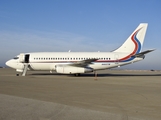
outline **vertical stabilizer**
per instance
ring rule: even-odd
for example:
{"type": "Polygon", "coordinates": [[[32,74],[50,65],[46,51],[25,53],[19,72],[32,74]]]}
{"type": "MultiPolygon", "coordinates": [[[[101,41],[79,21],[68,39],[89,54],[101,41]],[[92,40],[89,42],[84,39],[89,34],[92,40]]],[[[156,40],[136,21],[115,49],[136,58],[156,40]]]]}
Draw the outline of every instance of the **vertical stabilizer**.
{"type": "Polygon", "coordinates": [[[129,37],[119,48],[113,51],[114,52],[121,52],[132,53],[136,54],[140,52],[141,52],[142,47],[144,40],[144,39],[146,32],[148,24],[146,23],[141,23],[129,37]]]}

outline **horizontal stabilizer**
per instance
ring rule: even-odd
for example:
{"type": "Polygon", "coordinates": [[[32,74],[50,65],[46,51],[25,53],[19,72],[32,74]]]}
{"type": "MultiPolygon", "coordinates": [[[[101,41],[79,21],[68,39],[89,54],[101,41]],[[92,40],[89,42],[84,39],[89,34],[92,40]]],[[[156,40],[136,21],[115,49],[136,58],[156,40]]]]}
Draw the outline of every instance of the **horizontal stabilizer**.
{"type": "Polygon", "coordinates": [[[151,50],[147,50],[134,55],[131,57],[138,57],[143,56],[143,55],[153,51],[156,49],[149,49],[151,50]]]}

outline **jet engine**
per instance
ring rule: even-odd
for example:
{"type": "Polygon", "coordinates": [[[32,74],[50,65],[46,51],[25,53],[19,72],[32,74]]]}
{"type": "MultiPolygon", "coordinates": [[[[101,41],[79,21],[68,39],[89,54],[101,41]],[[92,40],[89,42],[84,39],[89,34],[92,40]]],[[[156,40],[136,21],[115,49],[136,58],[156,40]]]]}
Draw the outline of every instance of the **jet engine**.
{"type": "Polygon", "coordinates": [[[91,68],[78,67],[70,66],[56,66],[56,71],[57,73],[70,74],[83,73],[93,72],[93,69],[91,68]]]}

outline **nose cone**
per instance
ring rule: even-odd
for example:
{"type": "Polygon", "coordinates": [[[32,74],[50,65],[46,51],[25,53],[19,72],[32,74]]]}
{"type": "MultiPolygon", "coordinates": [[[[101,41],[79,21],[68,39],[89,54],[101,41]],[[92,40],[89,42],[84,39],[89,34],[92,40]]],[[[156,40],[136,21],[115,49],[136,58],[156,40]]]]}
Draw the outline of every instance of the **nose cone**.
{"type": "Polygon", "coordinates": [[[12,66],[12,64],[11,60],[10,60],[5,63],[8,67],[10,67],[12,66]]]}
{"type": "Polygon", "coordinates": [[[6,64],[9,68],[10,67],[10,60],[6,62],[6,64]]]}

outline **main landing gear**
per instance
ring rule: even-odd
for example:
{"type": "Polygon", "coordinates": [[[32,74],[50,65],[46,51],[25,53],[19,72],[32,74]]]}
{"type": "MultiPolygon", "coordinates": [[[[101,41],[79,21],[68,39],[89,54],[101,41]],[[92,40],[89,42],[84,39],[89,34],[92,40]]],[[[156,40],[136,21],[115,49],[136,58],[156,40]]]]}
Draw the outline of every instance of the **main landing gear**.
{"type": "Polygon", "coordinates": [[[77,73],[73,75],[77,76],[76,77],[80,76],[80,73],[77,73]]]}

